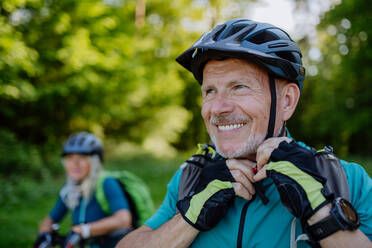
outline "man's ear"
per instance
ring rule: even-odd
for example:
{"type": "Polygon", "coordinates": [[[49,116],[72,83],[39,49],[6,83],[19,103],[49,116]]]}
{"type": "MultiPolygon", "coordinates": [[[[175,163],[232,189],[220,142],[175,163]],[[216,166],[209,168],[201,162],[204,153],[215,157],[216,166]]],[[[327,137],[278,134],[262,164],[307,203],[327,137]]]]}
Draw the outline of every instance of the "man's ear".
{"type": "Polygon", "coordinates": [[[287,121],[293,114],[295,110],[299,100],[300,95],[300,91],[298,87],[295,83],[290,83],[286,82],[282,87],[278,106],[281,113],[282,119],[283,121],[287,121]]]}

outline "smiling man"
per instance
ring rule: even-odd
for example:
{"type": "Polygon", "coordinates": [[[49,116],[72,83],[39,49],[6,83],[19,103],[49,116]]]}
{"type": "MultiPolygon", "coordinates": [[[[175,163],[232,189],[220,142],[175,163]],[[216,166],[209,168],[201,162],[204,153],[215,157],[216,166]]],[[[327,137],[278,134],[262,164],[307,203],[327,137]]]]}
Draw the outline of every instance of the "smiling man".
{"type": "Polygon", "coordinates": [[[305,74],[301,59],[301,52],[296,43],[282,30],[272,25],[243,19],[234,19],[216,27],[204,36],[177,58],[177,62],[190,71],[201,85],[203,100],[201,112],[213,145],[199,145],[199,151],[181,166],[168,185],[166,197],[157,212],[144,225],[127,236],[119,243],[118,247],[297,247],[372,247],[372,181],[361,166],[337,159],[328,147],[318,153],[302,143],[297,143],[290,137],[285,124],[295,111],[300,96],[305,74]]]}
{"type": "MultiPolygon", "coordinates": [[[[231,58],[220,61],[214,60],[207,63],[204,69],[204,78],[202,88],[203,102],[202,113],[207,129],[214,144],[216,144],[219,154],[226,158],[246,158],[255,154],[258,147],[264,140],[267,132],[267,126],[270,110],[270,94],[266,93],[270,91],[267,81],[267,74],[257,66],[244,60],[231,58]]],[[[252,157],[253,161],[256,158],[252,157]]]]}

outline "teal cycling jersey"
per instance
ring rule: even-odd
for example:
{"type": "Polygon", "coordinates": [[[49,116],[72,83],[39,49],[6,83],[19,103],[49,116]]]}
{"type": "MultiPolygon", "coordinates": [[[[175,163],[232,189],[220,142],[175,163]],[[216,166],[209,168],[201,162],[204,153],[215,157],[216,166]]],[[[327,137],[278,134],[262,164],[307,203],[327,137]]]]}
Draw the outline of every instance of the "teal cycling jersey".
{"type": "MultiPolygon", "coordinates": [[[[236,197],[233,204],[228,211],[225,217],[219,222],[215,228],[205,232],[200,232],[191,245],[191,247],[236,247],[238,242],[238,234],[241,233],[241,247],[281,247],[286,248],[290,246],[291,224],[294,218],[282,205],[278,191],[270,178],[266,178],[262,183],[265,188],[265,194],[269,200],[268,204],[264,205],[259,197],[255,197],[253,201],[247,201],[239,197],[236,197]]],[[[372,240],[372,180],[360,165],[341,160],[341,165],[344,169],[348,180],[351,197],[351,202],[357,211],[361,221],[360,230],[372,240]]],[[[168,190],[163,202],[155,214],[145,222],[145,225],[153,229],[156,229],[169,220],[176,214],[176,205],[178,198],[178,191],[182,170],[179,169],[168,184],[168,190]]],[[[296,222],[296,237],[302,233],[300,221],[296,222]]],[[[305,241],[300,241],[297,246],[298,248],[310,247],[305,241]]]]}

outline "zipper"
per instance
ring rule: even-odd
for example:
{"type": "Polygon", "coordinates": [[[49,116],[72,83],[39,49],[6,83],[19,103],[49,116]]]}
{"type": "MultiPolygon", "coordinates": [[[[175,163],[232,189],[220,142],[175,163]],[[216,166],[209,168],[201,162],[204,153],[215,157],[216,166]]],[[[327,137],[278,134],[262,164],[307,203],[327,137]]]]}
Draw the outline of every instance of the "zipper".
{"type": "Polygon", "coordinates": [[[237,241],[237,248],[242,248],[242,243],[244,228],[246,215],[249,204],[255,200],[256,195],[253,195],[252,199],[245,203],[242,209],[239,226],[238,236],[237,241]]]}
{"type": "Polygon", "coordinates": [[[265,206],[269,201],[265,194],[265,189],[263,185],[262,186],[262,181],[259,182],[255,183],[254,186],[256,190],[256,194],[254,195],[253,195],[252,199],[245,203],[242,209],[240,220],[239,227],[237,242],[237,248],[241,248],[242,246],[243,235],[245,222],[247,210],[250,203],[254,201],[256,197],[257,194],[265,206]]]}

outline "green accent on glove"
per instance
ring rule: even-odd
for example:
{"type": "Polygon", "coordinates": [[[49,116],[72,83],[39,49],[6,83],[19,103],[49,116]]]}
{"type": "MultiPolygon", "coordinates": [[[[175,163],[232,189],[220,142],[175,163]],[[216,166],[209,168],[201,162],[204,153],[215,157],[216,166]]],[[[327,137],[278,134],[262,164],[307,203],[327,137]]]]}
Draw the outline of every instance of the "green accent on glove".
{"type": "Polygon", "coordinates": [[[297,167],[293,163],[286,161],[281,161],[277,162],[270,162],[268,165],[267,170],[274,170],[293,179],[296,183],[300,185],[305,192],[313,210],[321,204],[326,201],[326,200],[321,191],[323,189],[323,185],[312,177],[312,176],[306,173],[297,167]]]}
{"type": "Polygon", "coordinates": [[[191,222],[195,224],[206,201],[212,196],[219,191],[225,189],[231,188],[233,187],[231,182],[227,181],[222,181],[215,179],[208,184],[206,188],[197,194],[196,194],[191,198],[190,202],[190,206],[185,215],[191,222]]]}

